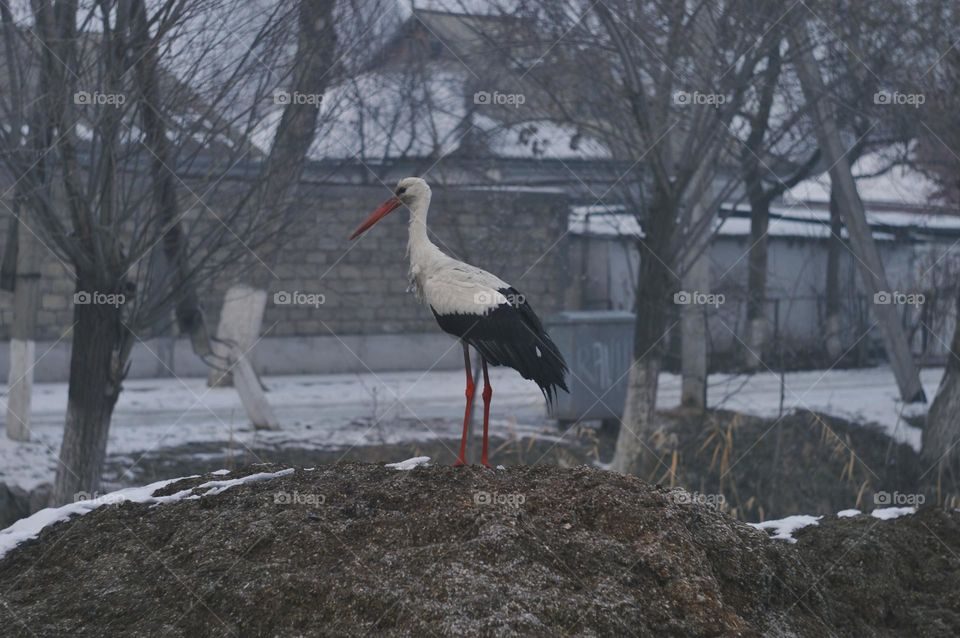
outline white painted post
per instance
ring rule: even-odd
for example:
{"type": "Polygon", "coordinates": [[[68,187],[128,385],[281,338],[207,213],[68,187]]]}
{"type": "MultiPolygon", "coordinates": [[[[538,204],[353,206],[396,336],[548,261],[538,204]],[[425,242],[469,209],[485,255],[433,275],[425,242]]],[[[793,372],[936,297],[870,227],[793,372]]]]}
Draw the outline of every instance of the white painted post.
{"type": "Polygon", "coordinates": [[[35,341],[14,338],[10,340],[8,393],[6,417],[6,431],[8,438],[18,441],[30,441],[30,417],[32,397],[33,371],[35,356],[35,341]]]}
{"type": "MultiPolygon", "coordinates": [[[[251,350],[258,339],[267,298],[267,292],[244,284],[238,284],[230,287],[226,293],[217,332],[217,339],[213,341],[212,348],[218,360],[228,362],[236,389],[250,420],[257,429],[279,429],[279,424],[268,401],[251,362],[251,350]]],[[[215,370],[214,375],[222,376],[223,371],[215,370]]]]}
{"type": "Polygon", "coordinates": [[[17,252],[14,297],[14,314],[11,331],[7,408],[5,418],[7,437],[17,441],[30,441],[30,429],[33,375],[35,355],[35,333],[36,329],[40,279],[37,240],[22,220],[26,212],[14,203],[21,216],[17,230],[17,252]]]}

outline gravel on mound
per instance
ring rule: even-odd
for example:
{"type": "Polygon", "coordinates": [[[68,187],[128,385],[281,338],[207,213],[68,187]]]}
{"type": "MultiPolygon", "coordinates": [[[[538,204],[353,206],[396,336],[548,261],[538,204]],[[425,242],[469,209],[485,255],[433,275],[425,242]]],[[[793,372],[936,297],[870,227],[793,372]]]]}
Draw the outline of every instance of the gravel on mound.
{"type": "MultiPolygon", "coordinates": [[[[338,464],[232,487],[221,492],[157,505],[127,503],[107,506],[45,530],[0,560],[0,619],[6,636],[155,636],[480,635],[753,636],[896,635],[906,628],[917,635],[957,635],[960,531],[957,514],[931,509],[892,522],[863,517],[824,520],[797,533],[797,545],[782,543],[705,505],[640,480],[587,467],[522,466],[499,470],[424,465],[406,472],[371,464],[338,464]],[[944,539],[939,546],[929,530],[944,539]]],[[[173,483],[156,494],[171,494],[211,480],[210,475],[173,483]]],[[[275,466],[253,466],[218,479],[275,471],[275,466]]]]}

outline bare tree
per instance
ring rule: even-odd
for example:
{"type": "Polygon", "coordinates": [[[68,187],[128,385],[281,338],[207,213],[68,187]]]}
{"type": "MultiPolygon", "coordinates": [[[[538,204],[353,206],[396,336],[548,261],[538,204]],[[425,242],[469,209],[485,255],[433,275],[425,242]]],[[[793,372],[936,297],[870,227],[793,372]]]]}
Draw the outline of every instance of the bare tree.
{"type": "Polygon", "coordinates": [[[25,140],[8,128],[0,129],[2,159],[22,193],[31,215],[22,218],[74,275],[76,287],[67,416],[53,500],[63,503],[79,490],[97,490],[111,416],[126,375],[131,348],[139,339],[164,330],[174,316],[182,331],[191,334],[200,352],[207,351],[198,287],[209,286],[214,276],[242,267],[250,253],[270,244],[287,225],[280,211],[267,211],[243,204],[259,193],[259,182],[229,179],[238,165],[266,161],[260,149],[252,142],[276,106],[271,99],[277,83],[264,78],[263,68],[273,66],[281,79],[290,69],[282,48],[292,41],[290,23],[299,3],[278,3],[271,13],[224,0],[98,3],[81,7],[74,1],[36,0],[30,4],[27,21],[4,31],[5,67],[22,69],[21,94],[1,102],[5,119],[29,121],[25,140]]]}
{"type": "MultiPolygon", "coordinates": [[[[846,147],[846,160],[852,165],[863,153],[908,141],[915,132],[899,112],[874,101],[876,94],[884,88],[880,77],[894,77],[902,60],[911,57],[896,26],[916,19],[908,11],[892,6],[834,5],[826,4],[811,7],[817,17],[830,23],[819,43],[821,54],[818,65],[826,78],[823,94],[815,101],[805,100],[794,71],[797,51],[787,50],[785,59],[782,43],[771,49],[754,98],[743,116],[749,129],[741,155],[746,198],[751,210],[751,233],[748,269],[746,367],[757,368],[768,337],[765,307],[767,272],[767,238],[771,203],[802,180],[830,165],[824,161],[810,116],[812,107],[827,99],[837,106],[833,114],[846,147]]],[[[832,210],[836,218],[829,225],[826,323],[827,347],[835,359],[843,352],[839,345],[839,308],[835,275],[842,244],[839,205],[833,199],[832,210]]]]}
{"type": "Polygon", "coordinates": [[[690,196],[707,161],[722,167],[730,166],[730,152],[740,144],[732,127],[770,41],[744,38],[744,31],[768,33],[777,16],[756,11],[738,3],[650,3],[642,6],[619,3],[596,5],[590,19],[582,21],[583,38],[607,53],[602,65],[593,60],[575,70],[576,77],[596,91],[598,67],[613,69],[598,97],[613,103],[595,115],[594,130],[623,157],[633,158],[634,166],[620,178],[624,184],[621,194],[639,214],[644,232],[640,247],[633,363],[628,376],[627,399],[612,468],[621,472],[638,472],[651,449],[655,423],[656,392],[665,335],[670,328],[669,309],[684,265],[696,262],[686,250],[707,244],[697,240],[712,229],[719,203],[729,195],[735,181],[728,174],[726,187],[715,188],[713,201],[707,203],[690,196]],[[698,204],[710,212],[697,221],[690,216],[698,204]]]}
{"type": "Polygon", "coordinates": [[[11,232],[8,236],[8,254],[11,258],[10,282],[14,296],[14,315],[10,333],[10,358],[6,418],[6,434],[12,440],[25,441],[30,440],[31,405],[32,401],[33,370],[35,363],[35,347],[37,316],[39,302],[41,246],[21,218],[29,213],[15,197],[11,212],[11,232]]]}
{"type": "MultiPolygon", "coordinates": [[[[676,325],[672,320],[673,295],[687,272],[708,272],[702,268],[720,205],[740,183],[734,152],[739,153],[742,127],[737,120],[766,51],[781,38],[775,27],[783,12],[757,9],[755,3],[663,2],[637,3],[626,2],[574,3],[573,7],[544,2],[511,3],[502,11],[527,25],[521,34],[514,35],[511,64],[524,69],[524,81],[535,85],[539,116],[576,128],[583,137],[600,141],[611,152],[609,187],[600,193],[582,182],[598,203],[614,198],[636,214],[642,227],[636,297],[637,310],[633,362],[628,375],[628,394],[613,467],[624,472],[639,471],[655,430],[656,390],[666,333],[676,325]],[[529,56],[529,49],[536,41],[540,55],[529,56]],[[765,33],[759,41],[746,33],[765,33]]],[[[706,356],[704,332],[695,335],[703,317],[687,311],[691,375],[690,396],[701,402],[706,356]]]]}
{"type": "MultiPolygon", "coordinates": [[[[603,141],[628,167],[613,180],[617,197],[638,213],[644,232],[640,245],[634,363],[629,372],[627,401],[613,465],[619,471],[638,471],[654,445],[656,389],[665,334],[673,327],[670,310],[672,292],[705,249],[701,237],[715,227],[717,206],[733,189],[715,188],[716,198],[700,221],[693,214],[703,202],[691,196],[705,163],[713,166],[720,181],[749,181],[756,209],[756,237],[765,237],[766,212],[772,200],[815,168],[818,150],[796,134],[809,125],[796,81],[785,91],[779,68],[795,60],[782,60],[785,38],[801,15],[770,8],[768,13],[749,3],[605,3],[574,10],[538,4],[527,10],[549,32],[550,52],[529,77],[541,84],[552,99],[547,109],[560,121],[575,123],[587,134],[603,141]],[[742,37],[745,32],[765,34],[759,41],[742,37]],[[770,115],[778,98],[776,119],[770,115]]],[[[753,317],[758,316],[764,282],[754,279],[753,317]]],[[[766,273],[762,243],[753,256],[754,274],[766,273]]],[[[705,349],[690,350],[690,362],[705,358],[705,349]]]]}
{"type": "MultiPolygon", "coordinates": [[[[941,194],[954,206],[958,205],[957,194],[960,190],[960,81],[960,53],[952,48],[930,69],[929,80],[925,89],[928,104],[923,124],[929,138],[928,143],[935,150],[927,153],[927,161],[922,164],[939,183],[941,194]],[[937,159],[931,162],[931,156],[937,159]]],[[[960,336],[960,320],[956,320],[952,339],[949,346],[944,373],[927,415],[926,426],[923,431],[922,457],[941,473],[952,472],[955,482],[957,461],[960,456],[960,336]]],[[[957,24],[960,16],[954,7],[942,15],[943,24],[957,24]]],[[[955,316],[960,319],[960,287],[955,291],[955,316]]],[[[938,38],[932,40],[942,45],[946,41],[938,38]]]]}
{"type": "MultiPolygon", "coordinates": [[[[740,117],[766,53],[782,41],[782,10],[757,10],[756,4],[694,2],[634,2],[574,3],[573,7],[544,2],[506,3],[500,13],[525,26],[510,38],[506,53],[513,68],[523,69],[524,86],[534,85],[533,114],[575,128],[585,138],[600,141],[610,152],[608,187],[599,193],[583,180],[579,181],[598,203],[614,198],[636,214],[642,227],[636,297],[637,310],[633,362],[628,375],[628,394],[613,467],[621,471],[639,471],[656,429],[654,418],[657,384],[666,334],[678,323],[672,320],[673,295],[682,279],[707,289],[709,235],[716,229],[719,206],[741,182],[737,161],[745,132],[740,117]],[[760,42],[746,33],[763,33],[760,42]]],[[[684,308],[685,367],[689,401],[702,406],[706,371],[706,316],[702,309],[684,308]]]]}
{"type": "MultiPolygon", "coordinates": [[[[29,440],[37,314],[39,301],[41,246],[24,218],[31,216],[17,183],[12,188],[14,195],[10,213],[6,248],[0,276],[0,288],[5,288],[14,293],[14,316],[11,328],[10,358],[6,418],[6,432],[9,438],[22,441],[29,440]]],[[[12,95],[21,100],[26,86],[26,74],[18,65],[8,63],[14,60],[12,41],[17,28],[10,6],[3,2],[0,7],[7,66],[3,70],[12,95]]],[[[7,121],[12,141],[18,144],[22,141],[25,124],[23,102],[17,101],[18,108],[10,109],[7,121]]]]}
{"type": "MultiPolygon", "coordinates": [[[[806,99],[815,105],[812,118],[820,145],[830,166],[831,181],[837,186],[838,200],[844,213],[844,221],[854,247],[863,280],[871,296],[880,291],[889,290],[882,262],[866,220],[863,204],[859,196],[834,113],[824,99],[824,83],[812,51],[805,24],[800,26],[800,34],[792,34],[791,45],[797,53],[797,70],[806,99]]],[[[875,303],[874,309],[883,335],[887,353],[904,402],[925,401],[919,376],[894,307],[875,303]]]]}
{"type": "Polygon", "coordinates": [[[750,208],[751,229],[748,254],[747,295],[747,333],[744,353],[746,368],[755,369],[763,365],[762,357],[766,349],[768,334],[766,311],[767,296],[768,244],[770,209],[772,202],[813,172],[820,159],[819,149],[811,148],[804,131],[805,109],[791,104],[791,108],[779,107],[780,116],[774,117],[774,103],[791,101],[791,92],[783,86],[783,63],[782,42],[778,40],[771,47],[758,79],[755,98],[749,102],[743,116],[747,131],[740,157],[746,199],[750,208]]]}
{"type": "MultiPolygon", "coordinates": [[[[266,211],[288,207],[295,202],[296,186],[303,167],[311,156],[321,157],[335,145],[333,157],[342,158],[344,149],[352,156],[360,149],[344,146],[337,135],[330,135],[333,141],[325,140],[333,126],[343,123],[345,109],[357,115],[360,122],[378,117],[380,110],[368,108],[363,101],[379,93],[387,94],[393,103],[409,101],[409,93],[395,93],[381,83],[366,83],[363,91],[351,91],[351,74],[359,74],[370,61],[364,47],[357,47],[362,41],[383,43],[379,30],[391,21],[382,18],[396,9],[384,0],[374,0],[359,3],[330,0],[305,0],[300,2],[297,24],[298,41],[290,75],[283,83],[282,94],[289,98],[274,129],[273,139],[260,179],[261,186],[247,205],[266,211]],[[334,99],[329,101],[325,94],[330,87],[337,87],[334,99]],[[315,100],[297,101],[301,96],[315,96],[315,100]]],[[[261,395],[252,368],[243,355],[259,331],[273,274],[267,268],[252,268],[244,278],[232,287],[225,298],[214,351],[231,363],[232,376],[222,369],[212,371],[209,382],[213,385],[235,383],[242,397],[261,395]]],[[[248,399],[244,401],[251,419],[258,427],[275,425],[264,399],[248,399]]],[[[274,245],[264,249],[268,260],[281,246],[274,245]]]]}

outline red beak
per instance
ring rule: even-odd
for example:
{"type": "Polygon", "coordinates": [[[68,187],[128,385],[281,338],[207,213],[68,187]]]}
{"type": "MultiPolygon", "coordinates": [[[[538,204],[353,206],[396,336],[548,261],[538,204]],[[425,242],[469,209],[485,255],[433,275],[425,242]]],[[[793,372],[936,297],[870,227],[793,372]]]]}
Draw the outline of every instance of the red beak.
{"type": "Polygon", "coordinates": [[[354,230],[348,239],[353,240],[401,205],[400,200],[396,197],[391,197],[377,208],[363,223],[354,230]]]}

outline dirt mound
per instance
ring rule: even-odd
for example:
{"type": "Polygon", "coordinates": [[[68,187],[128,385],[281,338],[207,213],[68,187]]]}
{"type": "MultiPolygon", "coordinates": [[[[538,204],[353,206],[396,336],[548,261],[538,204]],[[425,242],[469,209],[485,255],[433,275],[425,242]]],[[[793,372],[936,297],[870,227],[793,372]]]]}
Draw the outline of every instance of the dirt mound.
{"type": "Polygon", "coordinates": [[[660,461],[645,478],[667,484],[673,483],[704,494],[722,494],[726,511],[740,520],[754,521],[800,514],[827,514],[850,508],[869,509],[885,505],[881,493],[922,495],[921,503],[952,505],[959,502],[960,488],[949,475],[939,476],[908,444],[895,443],[888,434],[872,426],[804,410],[789,413],[778,419],[766,419],[735,412],[717,410],[705,412],[681,408],[662,412],[659,416],[663,429],[647,442],[660,453],[660,461]]]}
{"type": "Polygon", "coordinates": [[[184,497],[184,490],[202,483],[281,469],[259,465],[221,477],[208,476],[176,482],[161,492],[181,499],[156,505],[123,502],[53,526],[7,555],[0,564],[3,595],[0,616],[6,635],[153,636],[464,635],[615,635],[619,636],[830,635],[956,635],[960,628],[960,521],[957,514],[931,508],[890,522],[871,518],[831,519],[797,532],[798,544],[776,541],[681,492],[651,486],[637,479],[585,467],[524,466],[495,471],[437,466],[400,471],[379,465],[341,463],[231,487],[198,489],[184,497]]]}
{"type": "Polygon", "coordinates": [[[835,517],[824,518],[818,527],[808,527],[796,533],[801,560],[817,574],[817,580],[808,584],[810,589],[820,589],[831,601],[831,611],[846,635],[960,636],[960,514],[928,506],[916,514],[888,521],[866,516],[839,519],[835,517]]]}

